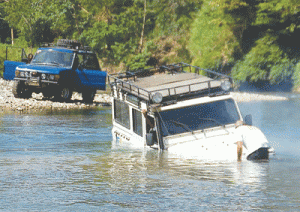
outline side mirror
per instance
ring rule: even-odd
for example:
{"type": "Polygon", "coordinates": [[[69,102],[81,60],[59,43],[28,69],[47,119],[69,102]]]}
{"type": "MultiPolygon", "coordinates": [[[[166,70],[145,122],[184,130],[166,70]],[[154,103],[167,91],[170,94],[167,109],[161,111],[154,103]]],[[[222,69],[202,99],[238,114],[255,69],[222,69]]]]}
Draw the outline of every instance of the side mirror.
{"type": "Polygon", "coordinates": [[[246,115],[244,118],[244,123],[247,125],[252,125],[252,115],[246,115]]]}
{"type": "Polygon", "coordinates": [[[154,145],[154,133],[147,133],[146,136],[146,142],[147,146],[151,146],[154,145]]]}

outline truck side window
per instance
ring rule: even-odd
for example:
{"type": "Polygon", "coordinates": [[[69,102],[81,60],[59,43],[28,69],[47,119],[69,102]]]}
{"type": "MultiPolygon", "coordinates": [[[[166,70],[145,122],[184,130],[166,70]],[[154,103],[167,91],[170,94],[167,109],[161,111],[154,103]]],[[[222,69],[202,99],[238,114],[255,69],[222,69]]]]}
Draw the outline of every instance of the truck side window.
{"type": "Polygon", "coordinates": [[[95,54],[86,54],[86,59],[85,57],[86,65],[86,69],[95,70],[99,70],[99,64],[97,58],[95,54]]]}
{"type": "Polygon", "coordinates": [[[154,122],[154,118],[153,118],[149,116],[147,116],[146,119],[146,133],[149,133],[151,129],[152,130],[153,130],[155,126],[154,122]]]}
{"type": "Polygon", "coordinates": [[[129,106],[123,102],[119,100],[115,99],[114,102],[114,111],[115,121],[125,127],[129,129],[130,129],[130,125],[129,110],[129,106]]]}
{"type": "Polygon", "coordinates": [[[83,69],[94,70],[100,70],[98,60],[95,54],[84,54],[80,53],[79,55],[78,53],[78,61],[81,66],[83,69]]]}
{"type": "Polygon", "coordinates": [[[134,109],[132,109],[133,121],[133,131],[137,134],[141,136],[143,136],[142,127],[142,113],[134,109]]]}
{"type": "MultiPolygon", "coordinates": [[[[82,65],[83,64],[84,58],[83,54],[77,54],[78,60],[78,64],[82,65]]],[[[84,68],[84,67],[83,66],[83,68],[84,68]]]]}

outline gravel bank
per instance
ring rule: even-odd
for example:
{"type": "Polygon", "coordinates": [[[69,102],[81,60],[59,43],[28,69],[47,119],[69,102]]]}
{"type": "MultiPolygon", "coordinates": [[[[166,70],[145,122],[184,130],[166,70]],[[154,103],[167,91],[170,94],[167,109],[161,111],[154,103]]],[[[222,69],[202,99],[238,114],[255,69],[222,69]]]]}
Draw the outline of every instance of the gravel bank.
{"type": "MultiPolygon", "coordinates": [[[[88,104],[82,103],[82,99],[81,94],[74,92],[70,103],[56,102],[48,99],[44,99],[42,94],[37,94],[33,93],[32,98],[28,99],[19,99],[14,97],[12,93],[12,86],[13,82],[4,80],[0,77],[0,112],[5,110],[16,111],[29,111],[48,109],[56,110],[73,109],[80,109],[97,107],[102,106],[109,106],[111,103],[109,94],[103,93],[97,93],[94,100],[94,104],[88,104]]],[[[252,101],[262,101],[287,100],[287,98],[278,96],[271,95],[267,95],[251,93],[246,93],[232,92],[233,97],[239,102],[252,101]]]]}
{"type": "Polygon", "coordinates": [[[110,106],[110,95],[103,93],[97,93],[94,100],[94,104],[86,104],[82,102],[81,94],[74,92],[71,100],[69,103],[57,102],[47,99],[43,98],[43,94],[37,94],[33,93],[32,98],[28,99],[23,99],[15,98],[12,93],[12,87],[13,81],[7,81],[0,78],[0,112],[9,110],[10,111],[30,111],[47,110],[51,109],[53,110],[76,109],[80,109],[97,107],[102,106],[110,106]]]}
{"type": "Polygon", "coordinates": [[[260,94],[254,93],[236,92],[231,92],[231,94],[237,102],[241,102],[258,101],[280,101],[289,100],[287,99],[289,98],[280,96],[272,95],[260,94]]]}

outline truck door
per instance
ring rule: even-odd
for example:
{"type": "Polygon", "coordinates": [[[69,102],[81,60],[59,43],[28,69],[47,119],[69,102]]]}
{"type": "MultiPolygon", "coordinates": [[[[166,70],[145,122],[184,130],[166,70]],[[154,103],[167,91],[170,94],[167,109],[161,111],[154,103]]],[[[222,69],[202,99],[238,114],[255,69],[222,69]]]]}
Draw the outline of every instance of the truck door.
{"type": "Polygon", "coordinates": [[[6,50],[6,59],[4,62],[4,67],[3,78],[6,80],[13,80],[15,76],[15,71],[17,66],[26,64],[28,62],[27,57],[27,56],[24,49],[19,47],[8,47],[7,45],[6,50]],[[8,59],[17,57],[14,55],[17,54],[21,51],[21,60],[19,61],[15,61],[8,59]]]}
{"type": "Polygon", "coordinates": [[[101,90],[105,90],[106,80],[106,72],[102,71],[101,71],[96,55],[91,53],[78,53],[78,61],[79,65],[77,69],[76,70],[77,75],[78,75],[81,82],[81,85],[85,88],[89,88],[101,90]]]}

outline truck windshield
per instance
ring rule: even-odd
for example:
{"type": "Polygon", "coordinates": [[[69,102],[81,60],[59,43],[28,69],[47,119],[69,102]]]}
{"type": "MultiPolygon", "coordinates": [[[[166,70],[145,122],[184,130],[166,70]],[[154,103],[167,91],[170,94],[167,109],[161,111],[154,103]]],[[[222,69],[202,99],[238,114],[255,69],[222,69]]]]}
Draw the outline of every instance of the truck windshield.
{"type": "Polygon", "coordinates": [[[57,66],[70,67],[72,64],[73,59],[74,55],[73,53],[63,52],[56,51],[52,50],[38,50],[35,55],[31,63],[31,64],[42,65],[50,65],[57,66]]]}
{"type": "Polygon", "coordinates": [[[165,111],[160,112],[160,127],[163,136],[173,135],[182,133],[205,129],[218,126],[223,126],[229,124],[233,124],[240,119],[235,103],[231,98],[226,100],[218,101],[209,103],[196,105],[187,107],[181,108],[165,111]]]}

